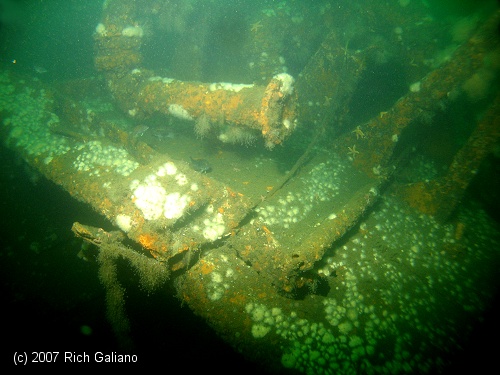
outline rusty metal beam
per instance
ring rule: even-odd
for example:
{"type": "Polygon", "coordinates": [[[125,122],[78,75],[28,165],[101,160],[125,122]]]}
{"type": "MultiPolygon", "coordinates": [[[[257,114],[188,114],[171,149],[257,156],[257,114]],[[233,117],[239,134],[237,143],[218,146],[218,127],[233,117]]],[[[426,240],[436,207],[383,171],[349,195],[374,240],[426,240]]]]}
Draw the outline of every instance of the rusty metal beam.
{"type": "Polygon", "coordinates": [[[297,79],[296,87],[298,94],[299,114],[300,123],[313,123],[319,128],[331,127],[338,131],[339,123],[348,112],[348,107],[355,89],[365,69],[365,53],[350,51],[336,29],[332,30],[326,36],[297,79]]]}
{"type": "Polygon", "coordinates": [[[444,176],[430,181],[421,181],[411,184],[393,187],[400,196],[411,206],[422,212],[433,215],[442,220],[448,219],[462,199],[468,187],[484,159],[493,148],[500,138],[500,95],[498,95],[476,127],[464,146],[458,151],[444,176]]]}
{"type": "Polygon", "coordinates": [[[296,126],[294,82],[293,77],[285,73],[276,74],[266,86],[248,84],[188,82],[160,76],[140,66],[143,58],[140,52],[144,31],[138,22],[138,4],[133,1],[110,1],[103,11],[103,21],[98,26],[95,33],[96,55],[95,61],[98,69],[106,73],[109,87],[123,109],[132,117],[142,118],[158,113],[174,116],[186,120],[197,120],[197,127],[201,133],[217,132],[221,141],[233,143],[244,143],[247,136],[244,132],[253,132],[262,135],[268,148],[272,149],[275,145],[280,144],[292,133],[296,126]]]}
{"type": "Polygon", "coordinates": [[[343,145],[341,152],[348,152],[348,146],[355,155],[354,162],[355,166],[371,176],[378,176],[381,171],[390,166],[394,150],[404,130],[409,127],[418,124],[418,120],[423,115],[435,112],[448,98],[448,96],[483,66],[485,57],[494,47],[494,43],[498,43],[497,29],[500,19],[500,11],[495,11],[479,28],[469,39],[468,41],[458,48],[448,62],[428,74],[421,80],[413,84],[406,95],[398,100],[393,107],[371,119],[368,123],[359,125],[356,131],[345,135],[339,145],[343,145]]]}
{"type": "Polygon", "coordinates": [[[53,111],[52,95],[49,88],[37,81],[31,86],[23,80],[8,74],[3,74],[4,83],[12,88],[12,93],[5,101],[4,113],[7,144],[18,153],[35,169],[60,186],[75,198],[88,204],[145,249],[162,261],[183,264],[184,253],[214,242],[230,234],[251,209],[250,201],[242,194],[228,186],[191,169],[188,163],[156,152],[146,145],[136,142],[109,120],[101,122],[105,136],[99,135],[90,138],[69,137],[51,129],[61,129],[62,124],[53,111]],[[126,149],[136,149],[134,154],[126,149]]]}
{"type": "MultiPolygon", "coordinates": [[[[292,290],[301,273],[312,268],[317,260],[321,259],[327,247],[340,238],[356,223],[375,200],[385,179],[375,171],[389,163],[398,135],[423,111],[435,108],[435,102],[478,69],[486,51],[488,30],[498,19],[498,13],[468,43],[457,51],[453,61],[431,73],[420,84],[420,89],[412,91],[384,115],[378,116],[357,132],[349,133],[336,142],[335,152],[318,153],[286,184],[257,207],[256,219],[243,221],[256,205],[228,186],[191,170],[186,163],[158,153],[134,139],[110,121],[101,121],[105,137],[94,139],[67,139],[51,131],[53,123],[49,122],[27,130],[35,132],[25,141],[26,129],[15,123],[9,134],[10,144],[38,170],[77,198],[87,203],[124,231],[127,235],[160,260],[173,263],[173,269],[185,266],[184,255],[190,251],[208,247],[221,239],[234,246],[241,258],[268,277],[271,283],[286,291],[292,290]],[[339,176],[322,193],[316,186],[338,166],[342,166],[339,176]],[[369,173],[353,171],[352,164],[369,173]],[[463,65],[464,69],[452,78],[455,70],[463,65]],[[336,193],[340,185],[343,190],[341,194],[336,193]]],[[[190,83],[152,76],[150,71],[132,70],[128,60],[118,63],[116,50],[138,51],[141,36],[131,17],[114,18],[109,16],[113,9],[118,17],[122,11],[114,8],[117,2],[111,1],[102,27],[97,30],[98,57],[108,57],[119,65],[100,65],[101,69],[106,70],[111,88],[126,108],[132,105],[130,114],[139,117],[158,111],[164,113],[177,112],[178,117],[208,117],[208,122],[221,113],[230,117],[236,127],[243,126],[224,106],[226,102],[250,100],[254,112],[239,111],[240,117],[264,135],[272,145],[281,142],[281,134],[273,135],[274,127],[269,124],[283,119],[281,106],[292,88],[283,76],[272,80],[268,87],[190,83]],[[199,101],[210,101],[206,108],[199,101]],[[269,122],[258,122],[267,117],[269,122]]],[[[318,101],[330,93],[337,103],[320,106],[323,117],[346,108],[363,64],[344,51],[335,33],[330,33],[306,69],[296,89],[318,101]]],[[[51,116],[47,93],[40,92],[39,96],[26,96],[25,100],[36,99],[37,103],[47,103],[40,116],[51,116]]],[[[134,2],[124,1],[126,12],[133,12],[134,2]]],[[[304,109],[305,117],[311,117],[312,110],[304,109]]]]}

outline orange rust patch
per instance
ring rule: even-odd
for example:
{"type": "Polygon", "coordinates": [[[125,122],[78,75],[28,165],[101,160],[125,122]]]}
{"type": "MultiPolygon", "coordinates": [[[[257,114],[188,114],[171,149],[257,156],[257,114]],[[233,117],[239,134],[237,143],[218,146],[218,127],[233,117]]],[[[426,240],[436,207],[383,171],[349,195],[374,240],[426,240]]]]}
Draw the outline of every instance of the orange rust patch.
{"type": "Polygon", "coordinates": [[[238,304],[245,304],[246,300],[246,297],[240,294],[236,294],[235,296],[230,298],[229,300],[231,303],[238,304]]]}
{"type": "Polygon", "coordinates": [[[202,260],[201,263],[202,263],[201,268],[201,273],[204,275],[206,275],[212,272],[214,268],[214,265],[211,263],[205,262],[207,261],[202,260]]]}
{"type": "Polygon", "coordinates": [[[272,233],[266,226],[262,226],[262,228],[266,234],[271,235],[272,235],[272,233]]]}
{"type": "Polygon", "coordinates": [[[179,262],[171,266],[171,270],[174,271],[176,271],[184,267],[185,267],[185,263],[183,262],[179,262]]]}
{"type": "Polygon", "coordinates": [[[99,207],[102,214],[106,215],[113,205],[111,201],[107,198],[104,198],[104,200],[100,202],[99,207]]]}
{"type": "Polygon", "coordinates": [[[436,201],[430,190],[424,182],[417,182],[405,188],[402,196],[405,201],[412,207],[419,210],[420,212],[428,214],[433,215],[437,212],[438,208],[436,204],[436,201]]]}
{"type": "Polygon", "coordinates": [[[245,249],[242,251],[242,255],[246,257],[248,257],[250,253],[254,250],[252,246],[250,245],[245,245],[245,249]]]}
{"type": "Polygon", "coordinates": [[[236,197],[237,195],[233,190],[228,187],[226,187],[226,189],[228,193],[231,197],[236,197]]]}
{"type": "Polygon", "coordinates": [[[149,234],[142,234],[140,235],[139,236],[139,243],[145,248],[149,250],[155,250],[156,248],[155,244],[157,240],[157,237],[149,234]]]}

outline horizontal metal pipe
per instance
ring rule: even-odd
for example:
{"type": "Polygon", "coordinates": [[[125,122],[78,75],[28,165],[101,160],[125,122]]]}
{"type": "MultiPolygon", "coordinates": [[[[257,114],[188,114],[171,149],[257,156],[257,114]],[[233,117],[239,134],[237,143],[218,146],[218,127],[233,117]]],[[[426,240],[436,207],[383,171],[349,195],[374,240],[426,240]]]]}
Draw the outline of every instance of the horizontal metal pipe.
{"type": "Polygon", "coordinates": [[[129,1],[111,2],[103,9],[103,21],[96,28],[94,36],[96,48],[95,62],[98,69],[105,72],[110,89],[124,110],[131,116],[141,118],[157,113],[161,113],[187,120],[196,120],[196,131],[202,135],[209,132],[217,135],[221,141],[229,143],[244,143],[260,134],[264,139],[266,147],[271,149],[290,135],[296,126],[294,78],[286,73],[276,74],[266,86],[250,84],[188,82],[160,76],[140,66],[144,58],[140,50],[144,33],[143,29],[136,19],[138,13],[136,3],[129,1]]]}

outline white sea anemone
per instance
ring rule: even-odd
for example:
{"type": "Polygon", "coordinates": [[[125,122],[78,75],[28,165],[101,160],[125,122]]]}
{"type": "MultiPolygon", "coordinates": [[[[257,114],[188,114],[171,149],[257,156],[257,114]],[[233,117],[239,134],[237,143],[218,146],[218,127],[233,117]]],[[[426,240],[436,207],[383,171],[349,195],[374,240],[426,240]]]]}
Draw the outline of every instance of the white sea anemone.
{"type": "Polygon", "coordinates": [[[274,76],[273,79],[277,79],[281,81],[281,86],[280,90],[283,95],[289,95],[293,93],[293,89],[294,79],[290,74],[285,73],[281,73],[274,76]]]}
{"type": "Polygon", "coordinates": [[[184,106],[177,104],[170,104],[168,108],[170,114],[180,119],[189,120],[193,120],[193,117],[189,114],[187,110],[182,107],[184,106]]]}
{"type": "Polygon", "coordinates": [[[128,37],[142,37],[144,34],[144,32],[142,28],[141,27],[136,25],[137,26],[131,26],[127,27],[122,30],[122,35],[128,37]]]}
{"type": "Polygon", "coordinates": [[[204,137],[210,132],[211,128],[211,124],[209,118],[204,114],[202,115],[196,119],[194,129],[196,134],[199,138],[203,138],[204,137]]]}

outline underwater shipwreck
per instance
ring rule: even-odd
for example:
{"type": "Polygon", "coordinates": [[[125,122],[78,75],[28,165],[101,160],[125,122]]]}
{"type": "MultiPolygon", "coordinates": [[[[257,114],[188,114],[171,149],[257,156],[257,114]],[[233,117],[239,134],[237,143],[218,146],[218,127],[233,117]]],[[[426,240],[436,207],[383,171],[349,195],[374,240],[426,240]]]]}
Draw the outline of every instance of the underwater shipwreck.
{"type": "Polygon", "coordinates": [[[500,254],[498,224],[468,196],[486,162],[499,157],[500,95],[498,88],[500,11],[494,6],[458,20],[432,18],[426,5],[420,1],[308,2],[266,2],[233,18],[214,2],[141,0],[106,0],[93,36],[96,77],[63,82],[24,75],[7,68],[0,71],[1,136],[8,148],[32,168],[104,218],[107,226],[81,220],[68,229],[82,242],[81,257],[93,260],[97,276],[106,291],[107,316],[122,353],[134,353],[134,323],[127,318],[126,289],[119,274],[132,268],[144,293],[172,293],[235,350],[270,373],[347,374],[400,374],[445,371],[495,295],[500,254]]]}

